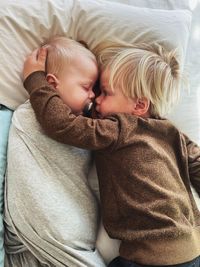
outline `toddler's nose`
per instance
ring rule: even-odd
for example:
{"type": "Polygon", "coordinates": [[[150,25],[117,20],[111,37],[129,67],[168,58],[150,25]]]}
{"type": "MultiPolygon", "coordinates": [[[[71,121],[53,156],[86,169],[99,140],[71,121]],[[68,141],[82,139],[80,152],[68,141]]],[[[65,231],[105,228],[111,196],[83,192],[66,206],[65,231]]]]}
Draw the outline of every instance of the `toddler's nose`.
{"type": "Polygon", "coordinates": [[[97,104],[100,104],[101,100],[101,95],[99,95],[95,100],[97,104]]]}

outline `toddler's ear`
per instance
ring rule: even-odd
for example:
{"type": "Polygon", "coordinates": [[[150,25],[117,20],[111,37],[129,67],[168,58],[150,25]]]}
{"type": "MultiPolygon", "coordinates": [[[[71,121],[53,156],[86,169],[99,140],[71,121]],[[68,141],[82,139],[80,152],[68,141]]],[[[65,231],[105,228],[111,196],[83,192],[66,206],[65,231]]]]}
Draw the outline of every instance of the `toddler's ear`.
{"type": "Polygon", "coordinates": [[[46,77],[47,82],[51,85],[56,89],[57,89],[59,82],[59,81],[55,75],[51,74],[47,74],[46,77]]]}
{"type": "Polygon", "coordinates": [[[135,103],[134,101],[134,110],[133,114],[139,116],[141,116],[142,117],[147,115],[149,111],[150,103],[150,101],[146,98],[145,97],[141,98],[136,99],[135,103]]]}

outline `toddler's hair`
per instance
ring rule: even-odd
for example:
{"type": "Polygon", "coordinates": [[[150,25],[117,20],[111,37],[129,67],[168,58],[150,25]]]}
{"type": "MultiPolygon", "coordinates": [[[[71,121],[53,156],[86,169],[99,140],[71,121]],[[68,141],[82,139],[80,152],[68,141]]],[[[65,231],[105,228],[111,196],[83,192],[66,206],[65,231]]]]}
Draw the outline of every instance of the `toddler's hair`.
{"type": "Polygon", "coordinates": [[[93,53],[82,43],[69,38],[65,37],[54,36],[47,41],[43,45],[43,47],[46,47],[48,52],[47,56],[46,65],[46,73],[50,73],[55,75],[59,75],[63,71],[64,67],[72,61],[75,56],[79,56],[81,54],[86,56],[89,57],[95,61],[96,61],[96,59],[93,53]]]}
{"type": "Polygon", "coordinates": [[[163,116],[168,113],[173,104],[178,100],[180,93],[180,69],[177,57],[177,49],[170,51],[165,50],[162,46],[157,43],[149,44],[140,43],[134,44],[104,42],[98,45],[93,51],[96,56],[101,71],[105,70],[109,70],[109,84],[112,90],[116,88],[121,89],[124,95],[130,98],[139,98],[146,97],[150,102],[150,114],[156,117],[163,116]]]}

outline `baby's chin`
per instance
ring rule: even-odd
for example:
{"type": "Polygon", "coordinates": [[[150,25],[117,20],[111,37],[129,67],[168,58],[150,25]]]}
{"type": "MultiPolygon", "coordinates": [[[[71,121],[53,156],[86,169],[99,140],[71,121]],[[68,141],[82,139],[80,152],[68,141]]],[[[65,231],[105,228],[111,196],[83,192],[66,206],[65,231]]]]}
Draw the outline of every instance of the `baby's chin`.
{"type": "Polygon", "coordinates": [[[86,117],[92,118],[96,118],[96,117],[95,113],[96,115],[95,108],[95,103],[91,101],[88,101],[85,105],[82,111],[79,115],[82,115],[86,117]]]}
{"type": "Polygon", "coordinates": [[[105,118],[104,117],[101,113],[97,112],[96,111],[97,115],[96,114],[97,118],[101,119],[105,118]]]}
{"type": "Polygon", "coordinates": [[[91,103],[86,104],[84,108],[82,109],[84,110],[73,112],[76,116],[80,115],[91,118],[96,119],[103,119],[105,116],[96,110],[95,103],[89,102],[91,103]]]}

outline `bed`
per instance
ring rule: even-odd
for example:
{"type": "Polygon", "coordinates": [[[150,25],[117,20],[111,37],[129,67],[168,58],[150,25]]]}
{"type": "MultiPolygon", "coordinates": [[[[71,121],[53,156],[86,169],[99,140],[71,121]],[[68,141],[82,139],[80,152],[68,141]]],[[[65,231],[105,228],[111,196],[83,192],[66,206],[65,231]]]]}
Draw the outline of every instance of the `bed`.
{"type": "MultiPolygon", "coordinates": [[[[35,120],[34,115],[28,102],[24,103],[29,97],[24,89],[21,76],[25,56],[52,35],[62,35],[86,42],[91,49],[99,42],[105,39],[118,39],[133,42],[148,42],[157,41],[169,48],[178,47],[180,54],[180,59],[184,75],[189,77],[188,82],[183,87],[181,99],[169,117],[175,124],[191,138],[200,144],[200,62],[200,1],[196,0],[190,1],[162,0],[123,0],[119,1],[91,0],[44,0],[35,0],[30,3],[24,0],[10,1],[0,0],[0,49],[1,57],[0,66],[1,70],[0,89],[0,164],[1,186],[0,257],[0,266],[4,265],[3,226],[3,213],[5,214],[4,221],[6,228],[6,239],[8,229],[12,228],[10,233],[18,235],[25,247],[30,249],[36,259],[31,265],[33,267],[37,266],[104,267],[114,257],[118,254],[119,241],[110,239],[103,228],[100,217],[98,195],[98,184],[95,169],[87,153],[83,156],[80,151],[75,153],[81,154],[81,158],[88,159],[81,164],[84,171],[84,193],[88,198],[84,205],[89,208],[89,201],[95,197],[96,203],[92,211],[85,215],[86,220],[81,222],[86,224],[90,213],[95,214],[91,219],[93,223],[91,227],[74,235],[73,243],[69,243],[69,239],[59,240],[56,233],[56,246],[49,237],[47,224],[37,228],[38,224],[30,215],[38,212],[33,208],[23,219],[29,220],[27,224],[22,224],[19,215],[28,210],[28,199],[32,190],[27,191],[31,188],[35,188],[36,183],[28,186],[26,191],[21,177],[38,177],[37,185],[41,187],[40,180],[43,173],[39,172],[38,163],[34,161],[35,158],[51,152],[48,146],[59,154],[64,156],[65,152],[63,146],[45,138],[35,120]],[[36,150],[34,140],[39,142],[39,136],[41,140],[40,149],[36,150]],[[18,153],[24,157],[11,158],[18,153]],[[23,189],[26,194],[22,196],[19,188],[23,189]],[[85,230],[85,235],[80,242],[80,237],[85,230]],[[9,127],[10,129],[10,140],[8,144],[9,127]],[[26,155],[23,147],[28,147],[26,155]],[[87,191],[86,185],[90,186],[91,190],[87,191]],[[8,148],[8,161],[5,159],[8,148]],[[5,191],[5,205],[3,205],[4,193],[5,191]],[[85,170],[87,163],[91,167],[85,170]],[[43,150],[42,143],[47,145],[43,150]],[[17,111],[12,118],[12,112],[17,111]],[[88,235],[90,235],[90,240],[88,243],[88,235]],[[12,176],[12,188],[10,181],[12,176]],[[4,187],[5,172],[6,180],[4,187]],[[26,136],[28,130],[30,135],[26,136]],[[27,171],[21,173],[22,169],[27,171]],[[37,232],[37,239],[34,237],[37,232]],[[87,178],[90,184],[87,184],[87,178]]],[[[55,167],[51,169],[51,173],[52,181],[61,171],[67,176],[67,172],[62,171],[66,168],[65,163],[68,159],[59,166],[59,160],[55,167]]],[[[18,252],[24,251],[24,246],[12,240],[8,254],[16,253],[14,247],[18,246],[18,252]]],[[[11,264],[16,267],[22,265],[21,258],[11,264]]],[[[57,211],[56,219],[65,212],[64,208],[57,211]]],[[[52,222],[58,223],[62,218],[55,220],[55,213],[53,209],[52,222]]],[[[199,206],[199,199],[194,189],[195,198],[199,206]]],[[[46,158],[42,169],[48,168],[46,158]]],[[[68,185],[60,180],[63,187],[68,185]]],[[[77,205],[72,205],[75,209],[79,210],[77,205]]],[[[68,230],[74,233],[73,227],[68,230]]],[[[27,266],[29,258],[23,266],[27,266]]],[[[79,219],[73,219],[75,224],[79,219]]],[[[37,197],[39,204],[42,200],[37,197]]]]}

